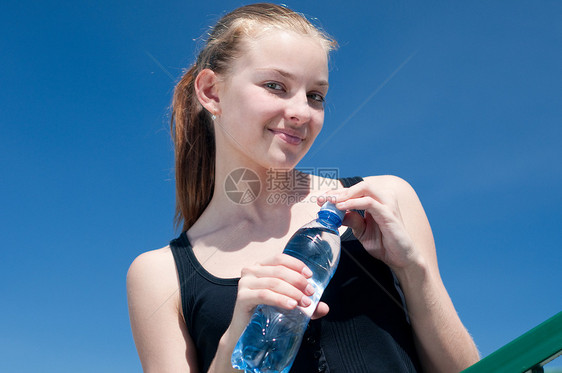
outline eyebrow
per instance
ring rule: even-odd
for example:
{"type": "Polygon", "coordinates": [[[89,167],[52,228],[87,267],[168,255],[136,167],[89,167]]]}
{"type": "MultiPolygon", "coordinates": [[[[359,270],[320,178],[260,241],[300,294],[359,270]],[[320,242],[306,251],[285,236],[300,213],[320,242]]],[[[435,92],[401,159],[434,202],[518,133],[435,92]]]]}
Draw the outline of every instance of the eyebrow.
{"type": "MultiPolygon", "coordinates": [[[[276,68],[259,68],[256,70],[266,72],[274,72],[288,79],[292,80],[296,80],[296,76],[293,74],[284,70],[283,70],[276,68]]],[[[329,86],[329,85],[328,81],[324,80],[320,80],[315,82],[316,85],[323,86],[329,86]]]]}

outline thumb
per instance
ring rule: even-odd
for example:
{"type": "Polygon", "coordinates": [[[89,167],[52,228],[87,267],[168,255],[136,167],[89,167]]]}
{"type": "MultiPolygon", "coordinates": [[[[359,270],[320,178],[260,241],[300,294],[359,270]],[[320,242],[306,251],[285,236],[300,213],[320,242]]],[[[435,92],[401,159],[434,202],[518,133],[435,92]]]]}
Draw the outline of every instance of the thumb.
{"type": "Polygon", "coordinates": [[[329,307],[326,303],[322,302],[319,302],[316,309],[313,314],[311,318],[313,320],[326,316],[326,315],[329,311],[329,307]]]}
{"type": "Polygon", "coordinates": [[[354,235],[358,238],[362,236],[365,230],[365,219],[356,211],[348,211],[343,219],[342,224],[351,228],[354,235]]]}

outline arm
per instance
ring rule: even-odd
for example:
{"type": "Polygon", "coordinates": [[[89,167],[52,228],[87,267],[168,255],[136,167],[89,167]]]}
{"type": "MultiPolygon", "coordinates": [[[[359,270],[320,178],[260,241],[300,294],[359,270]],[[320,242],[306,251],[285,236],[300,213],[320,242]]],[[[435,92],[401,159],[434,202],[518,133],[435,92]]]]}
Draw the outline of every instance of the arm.
{"type": "Polygon", "coordinates": [[[134,339],[144,372],[197,372],[196,353],[181,313],[181,306],[178,280],[173,258],[169,247],[142,254],[134,260],[129,269],[127,276],[127,292],[131,325],[134,339]]]}
{"type": "Polygon", "coordinates": [[[461,371],[479,360],[479,354],[473,341],[457,314],[440,276],[438,265],[435,245],[430,226],[422,206],[413,188],[403,180],[395,178],[394,182],[397,193],[400,208],[405,226],[411,237],[414,245],[419,251],[419,259],[406,266],[395,270],[397,276],[403,289],[412,319],[412,323],[421,360],[428,371],[443,372],[461,371]]]}
{"type": "MultiPolygon", "coordinates": [[[[196,351],[182,316],[178,278],[173,258],[169,248],[165,248],[141,254],[132,264],[127,275],[127,291],[131,324],[135,342],[144,372],[197,372],[196,351]]],[[[289,309],[310,304],[307,279],[312,274],[301,261],[286,255],[278,255],[263,262],[244,268],[239,282],[237,299],[231,324],[219,341],[219,345],[214,359],[209,369],[209,373],[224,372],[240,372],[233,369],[230,363],[230,357],[237,341],[247,324],[256,305],[261,304],[273,305],[289,309]]],[[[321,302],[312,318],[320,317],[328,313],[328,306],[321,302]]]]}
{"type": "Polygon", "coordinates": [[[365,219],[355,212],[348,213],[343,222],[352,228],[355,235],[371,255],[385,262],[396,274],[404,293],[419,355],[425,371],[432,372],[458,372],[476,362],[479,358],[478,352],[470,336],[462,324],[440,277],[432,232],[422,206],[416,194],[409,184],[396,177],[385,176],[366,178],[364,182],[330,194],[335,196],[338,208],[366,210],[365,219]]]}

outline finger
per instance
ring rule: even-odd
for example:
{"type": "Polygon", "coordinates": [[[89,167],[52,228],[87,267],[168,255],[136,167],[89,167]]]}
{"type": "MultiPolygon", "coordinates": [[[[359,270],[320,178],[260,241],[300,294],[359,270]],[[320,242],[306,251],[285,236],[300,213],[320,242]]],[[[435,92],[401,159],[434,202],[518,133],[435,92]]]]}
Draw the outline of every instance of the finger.
{"type": "Polygon", "coordinates": [[[333,203],[335,203],[337,199],[337,196],[342,192],[339,190],[332,190],[330,191],[325,193],[317,198],[317,205],[322,206],[325,202],[329,201],[333,203]]]}
{"type": "Polygon", "coordinates": [[[281,265],[288,268],[300,273],[307,278],[312,277],[312,271],[300,260],[296,258],[286,254],[278,254],[263,261],[262,264],[265,265],[281,265]]]}
{"type": "Polygon", "coordinates": [[[341,188],[329,191],[324,194],[319,198],[322,203],[328,200],[335,203],[339,201],[343,201],[349,198],[360,197],[365,195],[365,189],[368,184],[363,181],[346,188],[341,188]]]}
{"type": "Polygon", "coordinates": [[[329,307],[326,303],[322,302],[319,302],[311,318],[312,320],[316,319],[326,316],[329,311],[329,307]]]}
{"type": "Polygon", "coordinates": [[[370,212],[374,219],[378,216],[385,216],[389,215],[392,211],[390,207],[382,203],[376,199],[370,196],[366,196],[362,197],[358,197],[350,199],[336,203],[336,208],[343,210],[365,210],[370,212]]]}
{"type": "MultiPolygon", "coordinates": [[[[299,290],[300,292],[310,296],[314,293],[314,288],[309,283],[305,276],[289,268],[279,265],[274,266],[268,265],[255,265],[257,266],[248,267],[243,269],[241,279],[252,278],[257,279],[258,281],[263,279],[263,283],[260,287],[268,287],[279,286],[278,281],[286,283],[299,290]]],[[[251,285],[257,282],[249,280],[251,285]]],[[[254,284],[253,288],[257,288],[254,284]]]]}
{"type": "Polygon", "coordinates": [[[259,304],[266,304],[277,305],[284,308],[294,308],[297,304],[305,307],[310,305],[311,302],[309,297],[301,291],[290,284],[277,278],[267,278],[245,277],[240,279],[239,284],[238,296],[242,302],[249,304],[253,307],[259,304]]]}
{"type": "Polygon", "coordinates": [[[239,301],[250,306],[249,309],[252,309],[258,305],[262,304],[279,307],[286,309],[294,309],[299,304],[298,300],[292,297],[266,288],[258,289],[253,289],[246,288],[242,289],[239,289],[237,297],[239,301]]]}
{"type": "MultiPolygon", "coordinates": [[[[305,307],[309,306],[311,302],[308,297],[316,293],[314,288],[303,275],[291,269],[281,265],[263,265],[257,264],[257,265],[246,267],[242,270],[242,275],[239,281],[239,289],[246,289],[259,292],[261,290],[266,289],[278,294],[292,298],[300,305],[305,307]]],[[[250,296],[259,297],[259,294],[250,293],[250,296]]],[[[261,303],[255,299],[251,302],[261,303]]]]}
{"type": "Polygon", "coordinates": [[[354,211],[350,211],[346,213],[346,214],[343,220],[342,224],[351,228],[353,233],[357,237],[361,237],[366,229],[366,225],[365,220],[358,212],[354,211]]]}
{"type": "Polygon", "coordinates": [[[397,206],[398,200],[397,195],[395,190],[390,188],[373,188],[373,186],[363,181],[348,188],[343,190],[337,194],[337,202],[342,202],[346,201],[350,199],[355,199],[363,197],[370,197],[384,205],[393,206],[397,206]]]}

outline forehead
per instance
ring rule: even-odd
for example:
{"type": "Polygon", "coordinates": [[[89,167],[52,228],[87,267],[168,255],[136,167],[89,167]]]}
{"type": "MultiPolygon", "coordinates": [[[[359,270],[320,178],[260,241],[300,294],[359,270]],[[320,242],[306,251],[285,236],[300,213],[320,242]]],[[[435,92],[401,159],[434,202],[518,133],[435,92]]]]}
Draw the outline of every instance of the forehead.
{"type": "Polygon", "coordinates": [[[318,37],[299,34],[280,30],[271,29],[256,36],[245,37],[241,44],[241,56],[235,60],[233,74],[240,70],[276,68],[287,71],[296,76],[318,80],[328,80],[328,52],[318,37]]]}

